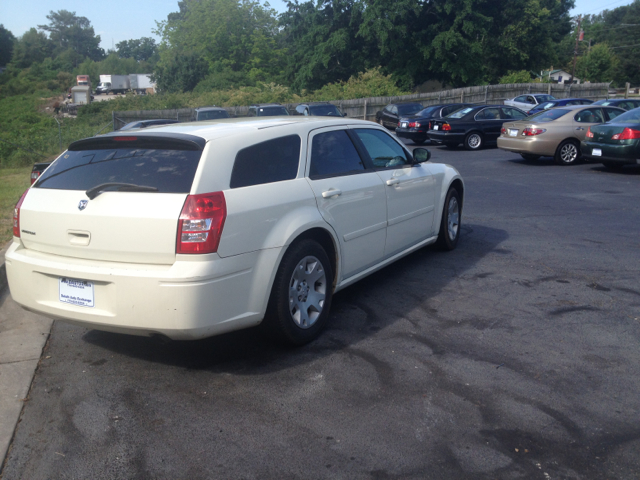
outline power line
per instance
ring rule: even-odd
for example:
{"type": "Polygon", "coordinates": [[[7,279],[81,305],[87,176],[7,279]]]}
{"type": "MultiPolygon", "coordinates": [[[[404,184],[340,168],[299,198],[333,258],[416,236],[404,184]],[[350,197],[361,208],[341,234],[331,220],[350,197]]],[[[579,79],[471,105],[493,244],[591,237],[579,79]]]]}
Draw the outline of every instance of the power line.
{"type": "Polygon", "coordinates": [[[628,48],[638,46],[640,46],[640,44],[635,44],[633,45],[622,46],[614,47],[610,47],[611,49],[628,48]]]}

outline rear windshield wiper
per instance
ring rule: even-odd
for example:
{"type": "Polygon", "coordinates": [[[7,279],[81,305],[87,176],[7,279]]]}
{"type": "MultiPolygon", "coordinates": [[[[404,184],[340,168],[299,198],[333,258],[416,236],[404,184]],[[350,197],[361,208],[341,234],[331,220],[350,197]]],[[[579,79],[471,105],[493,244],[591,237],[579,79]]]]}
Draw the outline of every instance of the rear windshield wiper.
{"type": "Polygon", "coordinates": [[[119,191],[138,192],[147,192],[158,191],[158,188],[149,186],[145,186],[126,183],[114,182],[112,183],[106,183],[100,184],[89,189],[85,192],[88,198],[92,200],[105,190],[111,187],[119,187],[115,190],[119,191]]]}

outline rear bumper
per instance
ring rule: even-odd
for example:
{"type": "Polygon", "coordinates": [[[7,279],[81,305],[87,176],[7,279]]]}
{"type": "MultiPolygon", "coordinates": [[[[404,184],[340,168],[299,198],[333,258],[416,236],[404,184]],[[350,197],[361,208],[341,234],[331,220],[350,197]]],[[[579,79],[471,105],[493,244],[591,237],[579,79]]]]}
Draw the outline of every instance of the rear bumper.
{"type": "Polygon", "coordinates": [[[581,150],[584,158],[592,162],[597,162],[599,163],[603,161],[612,162],[623,164],[640,164],[640,151],[636,145],[618,145],[604,144],[592,142],[581,142],[581,150]],[[592,153],[594,148],[601,150],[602,155],[598,156],[594,156],[592,153]]]}
{"type": "Polygon", "coordinates": [[[456,133],[444,132],[433,130],[428,130],[428,138],[437,142],[445,143],[458,144],[463,142],[465,137],[465,133],[456,133]]]}
{"type": "Polygon", "coordinates": [[[421,141],[423,140],[427,140],[428,138],[426,131],[420,131],[416,129],[409,129],[397,127],[395,131],[397,137],[406,138],[412,140],[417,140],[421,141]]]}
{"type": "Polygon", "coordinates": [[[497,147],[500,149],[511,152],[545,156],[554,156],[559,142],[546,140],[542,136],[524,137],[520,136],[516,137],[510,137],[500,136],[497,140],[497,147]]]}
{"type": "Polygon", "coordinates": [[[26,249],[15,239],[6,254],[6,270],[11,294],[15,301],[29,310],[88,328],[138,335],[160,334],[173,339],[185,340],[202,338],[259,324],[264,315],[274,274],[282,249],[270,249],[224,258],[214,254],[200,256],[179,254],[174,265],[151,265],[76,259],[43,253],[26,249]],[[94,282],[94,307],[85,307],[59,302],[59,281],[62,276],[94,282]]]}

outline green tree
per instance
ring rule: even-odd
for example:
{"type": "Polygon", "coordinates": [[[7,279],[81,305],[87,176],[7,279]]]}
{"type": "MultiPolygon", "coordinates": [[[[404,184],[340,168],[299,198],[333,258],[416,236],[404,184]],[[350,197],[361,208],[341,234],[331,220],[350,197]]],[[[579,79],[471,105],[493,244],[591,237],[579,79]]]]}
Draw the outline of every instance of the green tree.
{"type": "Polygon", "coordinates": [[[153,57],[157,52],[157,46],[154,38],[148,37],[141,37],[143,38],[122,41],[116,44],[118,58],[132,58],[138,61],[147,61],[153,57]]]}
{"type": "Polygon", "coordinates": [[[178,3],[180,11],[169,15],[166,21],[158,23],[157,33],[163,38],[158,52],[160,59],[154,72],[159,88],[169,91],[179,88],[185,90],[193,89],[199,82],[209,75],[224,74],[228,72],[241,72],[248,81],[270,81],[279,78],[285,58],[285,52],[277,43],[278,30],[275,10],[263,6],[256,0],[182,0],[178,3]]]}
{"type": "Polygon", "coordinates": [[[44,33],[38,31],[34,28],[32,28],[24,34],[15,42],[14,47],[12,62],[17,68],[29,68],[33,63],[41,62],[46,58],[51,58],[53,50],[53,45],[44,33]]]}
{"type": "Polygon", "coordinates": [[[94,30],[89,20],[85,17],[80,17],[76,16],[75,12],[70,12],[66,10],[60,10],[56,12],[52,11],[46,17],[49,21],[49,25],[39,25],[38,28],[49,33],[49,37],[55,46],[55,53],[59,54],[66,51],[71,50],[79,57],[87,57],[94,60],[98,60],[104,57],[104,50],[98,46],[101,40],[99,35],[95,35],[94,30]]]}
{"type": "Polygon", "coordinates": [[[4,66],[8,64],[12,57],[13,49],[14,44],[16,40],[15,36],[0,23],[0,66],[4,66]]]}
{"type": "Polygon", "coordinates": [[[498,82],[500,84],[509,84],[530,83],[532,79],[531,72],[524,70],[519,71],[510,71],[505,75],[501,77],[498,82]]]}
{"type": "Polygon", "coordinates": [[[579,78],[583,81],[600,82],[611,82],[614,78],[614,76],[619,65],[619,59],[606,43],[601,43],[592,47],[586,56],[582,56],[577,59],[575,76],[579,78]]]}

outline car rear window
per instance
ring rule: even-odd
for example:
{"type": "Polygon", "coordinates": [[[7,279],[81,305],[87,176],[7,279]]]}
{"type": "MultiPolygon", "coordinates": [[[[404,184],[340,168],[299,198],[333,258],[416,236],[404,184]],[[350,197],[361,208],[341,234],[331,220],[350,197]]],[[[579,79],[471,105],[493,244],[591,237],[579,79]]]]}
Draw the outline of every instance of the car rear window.
{"type": "Polygon", "coordinates": [[[320,105],[318,106],[310,106],[309,109],[312,114],[318,116],[342,116],[335,105],[320,105]]]}
{"type": "Polygon", "coordinates": [[[556,107],[551,109],[540,112],[531,116],[527,118],[527,121],[531,120],[531,121],[535,120],[535,122],[540,123],[548,122],[553,121],[563,116],[572,110],[561,109],[556,107]]]}
{"type": "Polygon", "coordinates": [[[290,135],[263,142],[240,150],[236,156],[230,182],[230,188],[237,188],[261,184],[271,183],[294,179],[297,175],[300,155],[301,141],[299,135],[290,135]]]}
{"type": "Polygon", "coordinates": [[[124,183],[157,188],[158,192],[167,193],[189,193],[202,152],[194,149],[148,148],[137,146],[124,146],[120,148],[101,148],[81,150],[68,150],[51,164],[34,185],[34,188],[73,190],[87,190],[104,183],[124,183]]]}
{"type": "Polygon", "coordinates": [[[398,105],[398,113],[401,115],[411,115],[416,113],[423,109],[423,106],[420,104],[409,104],[407,105],[398,105]]]}
{"type": "Polygon", "coordinates": [[[201,111],[197,113],[197,120],[208,120],[215,119],[230,118],[229,113],[225,110],[212,110],[210,111],[201,111]]]}
{"type": "Polygon", "coordinates": [[[616,117],[614,122],[611,122],[616,124],[621,123],[640,124],[640,109],[633,109],[622,114],[616,117]]]}
{"type": "Polygon", "coordinates": [[[289,115],[288,111],[285,107],[281,106],[282,107],[257,107],[257,116],[274,116],[289,115]]]}
{"type": "Polygon", "coordinates": [[[454,118],[459,119],[463,117],[474,110],[474,107],[468,107],[457,111],[447,116],[446,118],[454,118]]]}

